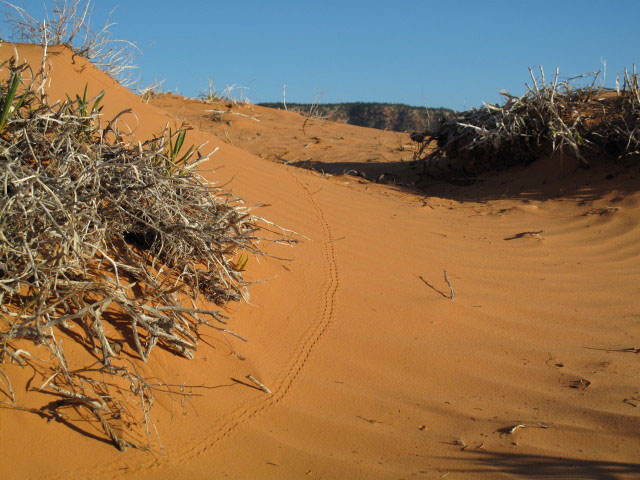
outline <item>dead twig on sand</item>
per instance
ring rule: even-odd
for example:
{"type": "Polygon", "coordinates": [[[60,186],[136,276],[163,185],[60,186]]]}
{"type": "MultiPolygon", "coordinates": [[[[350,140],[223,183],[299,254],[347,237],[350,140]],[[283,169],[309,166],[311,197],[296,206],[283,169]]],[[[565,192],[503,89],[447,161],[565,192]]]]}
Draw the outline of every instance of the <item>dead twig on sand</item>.
{"type": "Polygon", "coordinates": [[[268,394],[272,394],[271,390],[264,384],[251,375],[248,375],[245,377],[259,387],[259,389],[263,391],[268,394]]]}
{"type": "Polygon", "coordinates": [[[449,294],[442,291],[435,287],[424,278],[421,275],[417,277],[430,288],[445,298],[448,298],[453,301],[455,298],[455,292],[451,283],[448,278],[447,272],[445,268],[444,273],[444,279],[448,286],[449,290],[449,294]]]}
{"type": "Polygon", "coordinates": [[[640,354],[640,348],[636,347],[631,347],[616,349],[610,348],[612,349],[603,348],[587,347],[583,347],[586,349],[594,350],[598,350],[608,352],[632,353],[636,354],[640,354]]]}
{"type": "Polygon", "coordinates": [[[205,112],[210,113],[212,113],[217,116],[220,116],[228,114],[240,116],[244,117],[249,118],[257,122],[261,122],[260,121],[257,117],[258,116],[252,116],[238,112],[234,112],[231,110],[224,110],[208,109],[210,110],[205,110],[205,112]]]}
{"type": "Polygon", "coordinates": [[[382,424],[385,422],[381,422],[377,420],[373,419],[366,418],[359,415],[355,417],[373,425],[374,424],[382,424]]]}
{"type": "Polygon", "coordinates": [[[16,404],[15,394],[12,387],[12,384],[8,376],[0,369],[0,374],[4,379],[7,385],[8,393],[8,395],[11,400],[12,404],[16,404]]]}
{"type": "Polygon", "coordinates": [[[462,447],[459,449],[462,451],[467,450],[468,446],[465,441],[461,438],[456,438],[452,443],[453,445],[462,447]]]}
{"type": "Polygon", "coordinates": [[[535,237],[541,240],[545,240],[543,239],[545,238],[540,235],[544,232],[544,230],[541,230],[537,231],[529,231],[518,233],[512,236],[513,237],[507,237],[503,239],[507,241],[517,239],[528,237],[535,237]]]}
{"type": "Polygon", "coordinates": [[[430,288],[439,294],[446,298],[448,298],[447,294],[444,292],[443,292],[435,287],[421,276],[418,277],[422,280],[423,284],[424,283],[430,288]]]}
{"type": "Polygon", "coordinates": [[[444,271],[444,279],[447,284],[449,288],[450,292],[449,298],[453,301],[455,298],[455,293],[452,285],[448,278],[446,268],[444,271]]]}
{"type": "Polygon", "coordinates": [[[517,424],[513,426],[507,427],[502,428],[498,430],[500,433],[509,434],[514,434],[517,430],[525,428],[539,428],[548,429],[552,426],[544,424],[537,422],[539,423],[529,423],[517,424]]]}

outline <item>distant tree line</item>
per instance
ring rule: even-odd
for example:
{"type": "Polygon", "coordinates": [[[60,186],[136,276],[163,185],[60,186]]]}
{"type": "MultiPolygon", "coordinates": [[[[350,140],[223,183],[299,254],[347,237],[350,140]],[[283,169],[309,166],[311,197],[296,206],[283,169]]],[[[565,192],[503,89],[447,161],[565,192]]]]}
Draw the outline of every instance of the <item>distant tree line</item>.
{"type": "MultiPolygon", "coordinates": [[[[425,131],[437,127],[440,118],[449,118],[456,112],[446,108],[434,108],[387,103],[365,102],[352,102],[350,103],[333,103],[313,104],[287,103],[287,109],[301,114],[364,127],[403,132],[425,131]]],[[[272,108],[285,109],[281,102],[275,103],[259,103],[258,105],[272,108]]]]}

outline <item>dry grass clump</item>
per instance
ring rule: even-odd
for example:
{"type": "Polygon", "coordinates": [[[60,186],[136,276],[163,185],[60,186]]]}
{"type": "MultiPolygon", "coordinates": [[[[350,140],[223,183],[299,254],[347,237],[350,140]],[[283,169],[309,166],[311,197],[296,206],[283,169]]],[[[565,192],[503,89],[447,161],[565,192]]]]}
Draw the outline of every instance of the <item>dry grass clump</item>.
{"type": "Polygon", "coordinates": [[[153,82],[145,87],[135,89],[135,93],[146,103],[153,99],[157,98],[159,96],[163,93],[161,88],[165,80],[154,80],[153,82]]]}
{"type": "Polygon", "coordinates": [[[248,88],[237,84],[227,85],[224,90],[218,92],[213,79],[209,79],[207,88],[201,91],[201,92],[197,97],[201,102],[206,104],[219,103],[228,103],[229,108],[235,105],[246,105],[250,102],[246,95],[248,88]],[[236,90],[239,94],[235,94],[236,90]]]}
{"type": "MultiPolygon", "coordinates": [[[[219,305],[242,298],[247,287],[242,275],[247,256],[236,257],[238,250],[257,253],[257,220],[238,198],[203,180],[192,168],[203,159],[195,149],[184,150],[184,131],[166,134],[136,146],[125,142],[118,132],[115,120],[101,126],[98,119],[102,94],[92,100],[80,95],[52,107],[19,79],[28,71],[13,61],[4,65],[10,79],[0,85],[0,364],[9,362],[32,367],[42,378],[41,384],[32,381],[28,389],[53,395],[55,400],[39,409],[25,409],[47,418],[70,422],[69,413],[93,420],[119,448],[147,445],[150,424],[149,410],[155,387],[138,373],[134,356],[146,362],[156,346],[190,359],[196,351],[200,328],[207,327],[235,335],[226,328],[227,317],[220,311],[202,307],[201,298],[219,305]],[[95,358],[95,365],[75,364],[65,354],[61,339],[75,348],[95,358]],[[40,361],[43,347],[49,350],[51,359],[40,361]],[[131,353],[125,359],[121,349],[131,353]]],[[[0,402],[14,407],[16,399],[8,376],[0,372],[0,402]]]]}
{"type": "Polygon", "coordinates": [[[5,24],[11,29],[6,40],[37,44],[44,46],[55,45],[66,45],[77,54],[86,58],[124,86],[128,87],[136,83],[133,73],[136,68],[134,62],[136,55],[140,52],[136,45],[130,41],[113,38],[111,29],[115,24],[108,18],[101,28],[95,29],[92,24],[93,5],[91,0],[53,0],[48,8],[44,1],[45,19],[36,19],[25,9],[3,0],[0,5],[5,6],[5,24]]]}
{"type": "Polygon", "coordinates": [[[638,155],[640,148],[640,92],[637,74],[625,71],[622,82],[616,81],[616,89],[609,89],[597,84],[599,72],[561,81],[557,70],[551,83],[546,80],[541,66],[537,79],[530,69],[532,84],[521,97],[515,97],[505,92],[500,92],[508,100],[502,105],[485,104],[482,108],[468,110],[450,118],[443,118],[437,128],[432,131],[414,133],[411,138],[419,144],[416,159],[424,161],[428,171],[442,159],[446,159],[445,164],[472,173],[531,162],[546,154],[562,153],[573,155],[586,164],[594,157],[623,158],[638,155]],[[575,87],[577,79],[592,81],[588,86],[575,87]],[[427,147],[435,143],[435,148],[427,155],[427,147]]]}

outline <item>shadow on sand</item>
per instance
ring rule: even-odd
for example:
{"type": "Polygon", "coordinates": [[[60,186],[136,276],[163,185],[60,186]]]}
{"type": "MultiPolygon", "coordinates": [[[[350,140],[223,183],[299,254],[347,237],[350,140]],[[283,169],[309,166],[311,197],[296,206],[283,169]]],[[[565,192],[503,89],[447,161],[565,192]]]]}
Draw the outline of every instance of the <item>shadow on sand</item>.
{"type": "Polygon", "coordinates": [[[426,176],[423,164],[414,162],[337,162],[305,161],[289,163],[289,165],[331,175],[347,175],[373,182],[391,185],[395,188],[422,197],[426,196],[444,198],[461,202],[470,201],[480,203],[504,199],[542,201],[557,198],[564,198],[588,202],[596,200],[614,191],[624,195],[634,193],[640,189],[640,161],[629,162],[603,161],[588,167],[573,159],[543,158],[529,165],[515,166],[503,171],[490,171],[475,175],[446,169],[432,170],[431,176],[426,176]]]}
{"type": "Polygon", "coordinates": [[[288,165],[332,175],[348,175],[362,178],[377,183],[394,183],[402,185],[414,183],[420,179],[424,170],[423,166],[411,161],[403,162],[327,162],[306,160],[304,161],[290,162],[288,165]]]}
{"type": "Polygon", "coordinates": [[[461,474],[486,473],[502,474],[516,478],[529,479],[537,479],[572,480],[576,479],[595,480],[617,480],[636,479],[640,478],[640,463],[630,463],[575,459],[556,457],[532,455],[523,455],[503,453],[474,451],[470,453],[477,457],[471,461],[478,466],[457,470],[461,474]]]}

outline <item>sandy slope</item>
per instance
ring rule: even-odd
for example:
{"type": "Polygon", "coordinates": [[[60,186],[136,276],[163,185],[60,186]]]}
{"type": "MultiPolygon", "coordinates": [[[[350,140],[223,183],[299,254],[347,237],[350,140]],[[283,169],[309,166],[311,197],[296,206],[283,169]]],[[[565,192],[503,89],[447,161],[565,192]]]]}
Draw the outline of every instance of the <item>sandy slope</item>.
{"type": "MultiPolygon", "coordinates": [[[[81,91],[87,81],[94,92],[107,88],[108,115],[132,107],[140,123],[137,133],[143,138],[179,117],[202,129],[190,133],[193,142],[209,141],[207,148],[221,147],[202,172],[223,181],[233,178],[233,190],[251,203],[269,203],[261,214],[310,238],[294,248],[268,246],[269,253],[294,260],[251,259],[249,276],[270,281],[253,286],[251,304],[230,305],[234,329],[251,339],[246,344],[212,335],[192,362],[157,353],[149,372],[171,383],[212,387],[189,390],[204,395],[186,400],[159,396],[155,412],[164,448],[152,455],[139,452],[120,453],[110,445],[25,413],[0,409],[0,473],[3,478],[392,478],[640,478],[640,358],[633,350],[640,348],[640,201],[638,168],[596,168],[571,174],[548,162],[500,175],[472,187],[431,186],[427,196],[346,176],[332,178],[258,157],[225,143],[230,139],[202,114],[203,104],[170,97],[164,109],[145,104],[79,59],[64,51],[53,57],[52,96],[81,91]],[[271,387],[273,396],[232,381],[250,373],[271,387]],[[456,296],[453,301],[443,274],[445,269],[456,296]],[[233,351],[247,358],[243,362],[229,354],[233,351]],[[214,175],[206,169],[223,165],[214,175]]],[[[281,142],[298,155],[315,135],[322,143],[341,136],[339,162],[371,163],[361,149],[372,130],[324,123],[330,134],[301,133],[299,115],[265,110],[258,113],[271,118],[260,136],[234,144],[265,157],[281,142]]],[[[241,135],[233,122],[226,127],[232,140],[241,135]]],[[[21,55],[38,55],[36,49],[21,47],[21,55]]],[[[378,144],[379,156],[390,154],[378,144]]]]}
{"type": "Polygon", "coordinates": [[[321,118],[307,117],[291,112],[247,104],[240,104],[230,101],[220,101],[208,103],[171,94],[162,94],[149,102],[194,126],[215,134],[227,143],[236,146],[267,160],[310,169],[329,174],[342,174],[346,172],[379,183],[409,182],[415,181],[420,170],[412,164],[413,147],[408,134],[367,128],[327,121],[321,118]]]}

